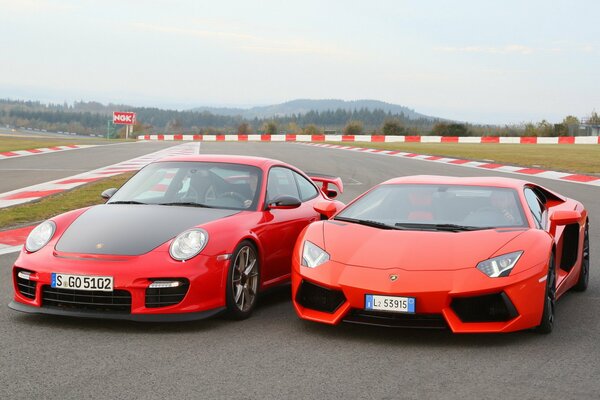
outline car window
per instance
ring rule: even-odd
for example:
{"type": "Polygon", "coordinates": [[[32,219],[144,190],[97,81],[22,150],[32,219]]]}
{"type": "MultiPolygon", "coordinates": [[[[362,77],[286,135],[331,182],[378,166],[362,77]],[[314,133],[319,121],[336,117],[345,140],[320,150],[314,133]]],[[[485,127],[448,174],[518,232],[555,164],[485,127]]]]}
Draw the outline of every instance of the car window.
{"type": "Polygon", "coordinates": [[[527,227],[525,216],[517,191],[509,188],[482,186],[452,185],[442,184],[384,184],[375,188],[348,206],[336,217],[371,221],[392,226],[419,224],[452,224],[473,227],[527,227]]]}
{"type": "Polygon", "coordinates": [[[543,217],[545,208],[543,204],[535,193],[531,188],[526,188],[524,191],[525,198],[534,218],[537,228],[541,229],[544,225],[543,221],[545,221],[543,217]]]}
{"type": "Polygon", "coordinates": [[[131,200],[138,201],[145,201],[151,199],[162,199],[170,186],[171,186],[177,173],[177,169],[166,167],[164,168],[158,168],[151,170],[146,179],[140,180],[140,184],[131,192],[131,200]]]}
{"type": "Polygon", "coordinates": [[[314,198],[318,195],[318,191],[313,184],[301,175],[293,171],[294,178],[295,176],[300,194],[300,200],[303,202],[314,198]]]}
{"type": "Polygon", "coordinates": [[[274,167],[269,171],[267,187],[267,191],[268,201],[272,201],[279,196],[284,195],[291,196],[300,199],[297,185],[291,170],[281,167],[274,167]]]}
{"type": "Polygon", "coordinates": [[[255,210],[258,206],[261,171],[257,167],[241,164],[210,162],[158,162],[146,166],[133,177],[110,199],[108,203],[135,201],[147,204],[157,204],[170,205],[182,203],[207,207],[248,210],[255,210]]]}

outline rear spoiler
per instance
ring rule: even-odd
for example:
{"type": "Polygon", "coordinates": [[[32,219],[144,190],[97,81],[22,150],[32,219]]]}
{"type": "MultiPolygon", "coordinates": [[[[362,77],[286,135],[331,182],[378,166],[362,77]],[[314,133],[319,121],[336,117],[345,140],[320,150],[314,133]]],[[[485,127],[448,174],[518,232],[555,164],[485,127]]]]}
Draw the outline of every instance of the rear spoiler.
{"type": "Polygon", "coordinates": [[[321,191],[326,195],[331,198],[336,197],[339,193],[343,193],[343,183],[340,177],[313,173],[308,173],[309,178],[314,182],[322,184],[321,191]],[[336,187],[337,190],[330,189],[329,186],[330,184],[336,187]]]}

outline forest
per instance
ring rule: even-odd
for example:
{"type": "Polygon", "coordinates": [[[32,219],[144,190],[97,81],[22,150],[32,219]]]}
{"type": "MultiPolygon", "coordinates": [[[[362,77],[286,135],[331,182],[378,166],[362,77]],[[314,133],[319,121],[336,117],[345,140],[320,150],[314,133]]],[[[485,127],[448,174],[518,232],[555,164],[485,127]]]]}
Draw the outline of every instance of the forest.
{"type": "MultiPolygon", "coordinates": [[[[262,118],[245,118],[241,116],[219,115],[206,111],[182,110],[171,110],[147,107],[137,107],[115,104],[102,104],[98,102],[79,102],[58,104],[6,99],[0,99],[0,125],[12,127],[37,129],[55,132],[74,132],[82,134],[108,135],[115,137],[125,134],[121,125],[112,125],[112,111],[127,111],[136,112],[137,122],[134,128],[134,134],[170,133],[227,134],[239,133],[244,134],[254,133],[261,134],[305,133],[309,134],[324,133],[404,135],[475,136],[491,135],[496,136],[563,136],[569,134],[569,126],[578,125],[580,120],[572,116],[567,116],[560,124],[552,124],[545,120],[537,123],[529,122],[521,124],[500,126],[494,125],[480,125],[429,117],[409,118],[403,113],[393,113],[388,110],[363,108],[351,110],[343,109],[314,111],[262,118]]],[[[594,111],[592,118],[600,119],[594,111]]]]}

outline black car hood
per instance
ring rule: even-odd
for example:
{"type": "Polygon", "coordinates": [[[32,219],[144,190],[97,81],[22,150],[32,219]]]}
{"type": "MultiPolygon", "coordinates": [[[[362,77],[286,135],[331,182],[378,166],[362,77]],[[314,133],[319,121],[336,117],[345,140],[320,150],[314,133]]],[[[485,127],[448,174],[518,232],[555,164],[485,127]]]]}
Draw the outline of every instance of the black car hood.
{"type": "Polygon", "coordinates": [[[227,210],[176,206],[104,204],[91,208],[79,216],[65,231],[56,246],[56,250],[63,252],[110,255],[140,255],[148,252],[174,237],[186,229],[238,213],[238,210],[227,210]]]}

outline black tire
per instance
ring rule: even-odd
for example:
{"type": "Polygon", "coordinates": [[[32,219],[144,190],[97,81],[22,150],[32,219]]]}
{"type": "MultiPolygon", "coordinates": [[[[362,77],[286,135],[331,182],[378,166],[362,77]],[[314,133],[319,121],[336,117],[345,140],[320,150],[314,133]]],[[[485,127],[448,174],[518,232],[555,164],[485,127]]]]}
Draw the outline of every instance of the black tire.
{"type": "Polygon", "coordinates": [[[589,223],[586,223],[584,231],[584,237],[582,255],[582,260],[581,269],[578,281],[573,287],[574,291],[582,292],[586,290],[588,286],[589,279],[590,257],[589,229],[589,223]]]}
{"type": "Polygon", "coordinates": [[[258,253],[254,244],[246,240],[240,243],[236,248],[231,258],[228,274],[226,289],[226,304],[229,318],[240,320],[248,318],[256,306],[258,295],[258,290],[260,279],[260,273],[258,253]]]}
{"type": "Polygon", "coordinates": [[[546,281],[546,288],[544,296],[544,306],[540,324],[536,328],[536,332],[543,334],[548,334],[552,332],[554,324],[555,315],[556,293],[556,275],[554,255],[553,253],[550,258],[548,269],[548,273],[546,281]]]}

